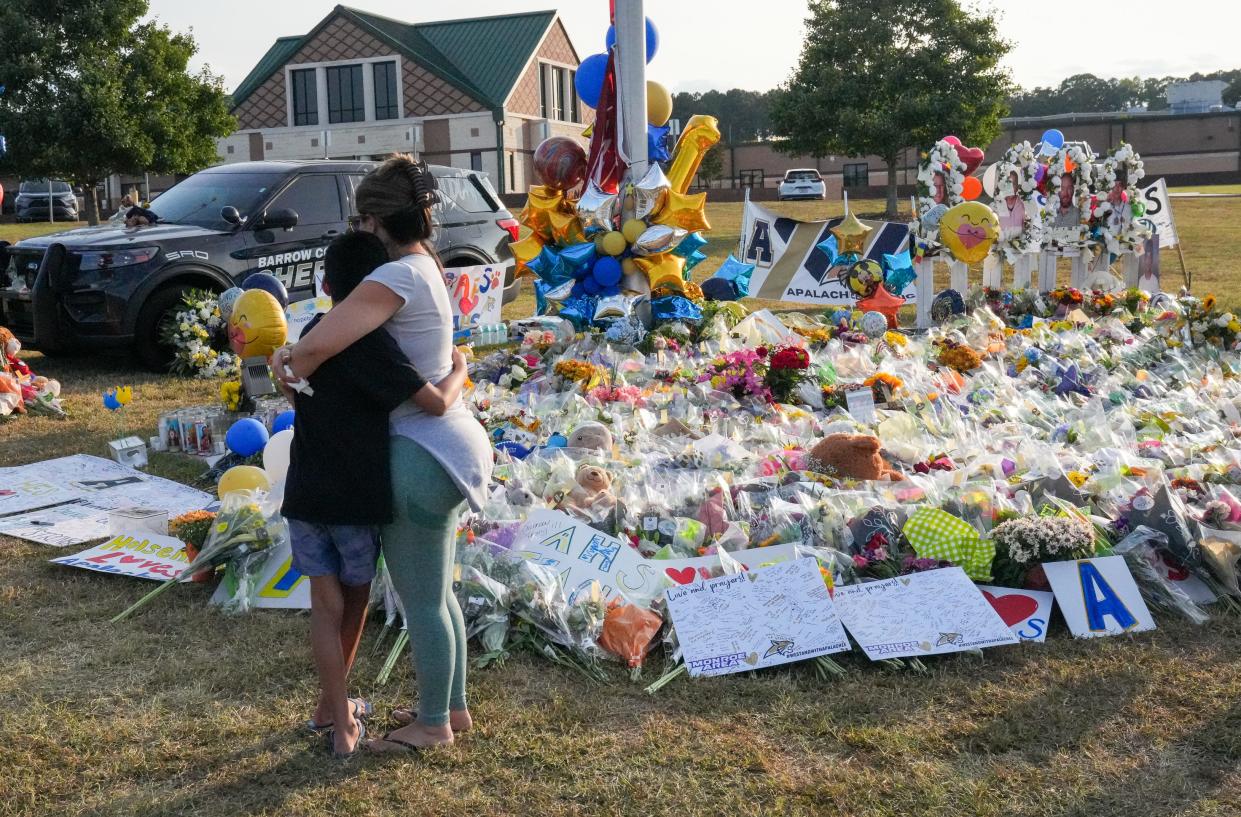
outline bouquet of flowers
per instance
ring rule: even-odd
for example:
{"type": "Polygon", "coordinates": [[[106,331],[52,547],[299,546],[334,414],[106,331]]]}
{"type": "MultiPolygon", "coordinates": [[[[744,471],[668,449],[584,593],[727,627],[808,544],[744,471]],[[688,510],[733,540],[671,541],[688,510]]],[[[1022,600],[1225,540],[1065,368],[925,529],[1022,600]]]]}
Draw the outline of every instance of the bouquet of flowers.
{"type": "Polygon", "coordinates": [[[810,357],[805,350],[796,346],[777,347],[769,356],[767,373],[765,379],[766,385],[774,402],[787,403],[798,388],[809,377],[810,357]]]}
{"type": "MultiPolygon", "coordinates": [[[[199,510],[183,514],[171,520],[169,524],[170,534],[183,542],[186,555],[190,561],[195,560],[205,545],[216,516],[213,512],[199,510]]],[[[210,580],[215,570],[210,568],[193,574],[194,582],[204,582],[210,580]]]]}
{"type": "Polygon", "coordinates": [[[607,373],[601,367],[583,360],[571,359],[564,359],[556,362],[553,368],[553,373],[567,381],[584,385],[587,389],[591,389],[606,381],[607,373]]]}
{"type": "Polygon", "coordinates": [[[738,399],[754,397],[770,403],[773,399],[771,390],[767,384],[766,377],[768,370],[768,349],[760,346],[757,350],[743,349],[716,357],[708,363],[704,372],[698,376],[698,382],[708,382],[715,389],[728,392],[738,399]]]}
{"type": "Polygon", "coordinates": [[[1189,327],[1192,339],[1196,345],[1208,344],[1225,349],[1233,349],[1241,332],[1241,321],[1231,312],[1218,313],[1216,309],[1216,300],[1214,295],[1208,295],[1200,301],[1194,298],[1182,298],[1181,303],[1184,313],[1185,324],[1189,327]]]}
{"type": "Polygon", "coordinates": [[[864,381],[864,385],[872,390],[875,403],[881,405],[892,400],[899,390],[903,388],[904,384],[903,380],[895,375],[884,372],[880,372],[871,376],[864,381]]]}
{"type": "Polygon", "coordinates": [[[1041,567],[1042,563],[1087,558],[1094,554],[1094,531],[1090,523],[1079,516],[1070,514],[1021,517],[1002,522],[992,530],[991,537],[996,546],[996,558],[994,568],[997,583],[1033,589],[1046,589],[1046,579],[1041,567]]]}
{"type": "Polygon", "coordinates": [[[235,373],[240,359],[228,350],[225,328],[227,323],[220,311],[217,296],[209,291],[193,289],[184,293],[181,310],[163,327],[162,341],[175,349],[171,370],[174,374],[204,378],[211,378],[235,373]]]}
{"type": "Polygon", "coordinates": [[[948,367],[962,373],[967,373],[982,366],[982,359],[978,352],[966,345],[947,340],[939,342],[938,361],[940,365],[948,367]]]}
{"type": "Polygon", "coordinates": [[[262,492],[236,491],[225,496],[221,510],[212,522],[208,536],[200,552],[178,576],[163,583],[110,621],[115,624],[133,614],[187,576],[222,565],[226,566],[225,583],[232,588],[231,599],[224,607],[230,611],[245,612],[255,589],[254,582],[270,550],[288,538],[287,527],[279,514],[279,503],[262,492]]]}

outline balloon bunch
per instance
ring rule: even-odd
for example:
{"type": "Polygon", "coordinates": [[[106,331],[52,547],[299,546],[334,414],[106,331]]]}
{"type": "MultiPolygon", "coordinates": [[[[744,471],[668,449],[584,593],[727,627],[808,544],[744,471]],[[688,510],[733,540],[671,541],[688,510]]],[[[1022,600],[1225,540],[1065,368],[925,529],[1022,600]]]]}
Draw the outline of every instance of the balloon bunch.
{"type": "Polygon", "coordinates": [[[270,356],[274,350],[284,344],[287,336],[287,326],[285,311],[289,301],[285,287],[273,274],[260,272],[249,275],[241,286],[228,289],[219,296],[220,311],[229,328],[229,340],[232,351],[242,358],[270,356]]]}
{"type": "Polygon", "coordinates": [[[989,206],[976,201],[983,191],[982,181],[973,175],[981,164],[985,154],[981,148],[965,146],[957,136],[949,135],[938,141],[931,150],[923,153],[918,175],[918,209],[917,232],[921,240],[918,247],[919,256],[932,249],[931,236],[937,236],[940,245],[948,250],[956,260],[973,263],[986,257],[999,234],[999,220],[989,206]]]}
{"type": "MultiPolygon", "coordinates": [[[[687,193],[704,155],[721,139],[715,117],[692,116],[670,154],[665,146],[672,109],[671,94],[659,83],[647,82],[649,168],[639,179],[628,175],[617,145],[614,31],[608,32],[608,52],[591,56],[581,63],[575,79],[579,99],[597,111],[588,152],[570,137],[551,137],[535,148],[534,171],[540,184],[531,188],[519,219],[530,234],[510,245],[520,273],[534,275],[540,314],[553,302],[559,303],[559,315],[582,327],[610,318],[627,318],[649,298],[652,319],[693,319],[701,313],[692,301],[702,299],[701,290],[689,281],[689,270],[706,258],[702,233],[711,229],[705,215],[706,193],[687,193]]],[[[646,23],[647,62],[658,49],[659,34],[649,19],[646,23]]]]}

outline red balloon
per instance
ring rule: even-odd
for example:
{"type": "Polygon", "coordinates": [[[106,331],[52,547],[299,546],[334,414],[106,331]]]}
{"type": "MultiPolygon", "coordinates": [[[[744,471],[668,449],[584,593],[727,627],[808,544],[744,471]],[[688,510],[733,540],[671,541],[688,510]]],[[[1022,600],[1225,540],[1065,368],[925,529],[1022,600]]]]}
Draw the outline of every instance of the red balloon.
{"type": "Polygon", "coordinates": [[[982,185],[980,181],[977,177],[969,176],[964,179],[963,184],[963,198],[968,201],[972,201],[978,198],[982,191],[982,185]]]}
{"type": "Polygon", "coordinates": [[[876,311],[884,315],[887,319],[889,328],[894,329],[898,328],[898,311],[905,303],[903,298],[892,294],[883,286],[879,286],[873,294],[867,298],[857,301],[857,308],[863,312],[876,311]]]}
{"type": "Polygon", "coordinates": [[[958,137],[954,135],[946,135],[942,141],[946,142],[956,147],[962,146],[962,143],[958,137]]]}
{"type": "Polygon", "coordinates": [[[557,190],[570,190],[580,185],[586,179],[587,165],[587,156],[583,147],[576,141],[567,137],[551,137],[540,144],[536,149],[533,160],[534,170],[541,182],[548,187],[557,190]]]}

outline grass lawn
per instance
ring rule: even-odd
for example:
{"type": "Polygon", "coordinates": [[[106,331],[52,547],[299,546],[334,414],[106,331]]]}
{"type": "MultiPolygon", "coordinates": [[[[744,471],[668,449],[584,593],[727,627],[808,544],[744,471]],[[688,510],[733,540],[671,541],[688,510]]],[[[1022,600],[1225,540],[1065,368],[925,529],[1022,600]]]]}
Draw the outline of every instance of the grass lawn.
{"type": "Polygon", "coordinates": [[[88,226],[86,222],[37,222],[33,223],[0,223],[0,240],[5,240],[14,243],[22,239],[40,236],[78,227],[88,226]]]}
{"type": "MultiPolygon", "coordinates": [[[[478,729],[451,748],[416,757],[359,758],[346,764],[335,762],[299,726],[309,714],[315,690],[304,614],[268,610],[232,619],[207,606],[208,587],[181,586],[120,626],[105,622],[153,585],[51,565],[54,549],[0,536],[0,651],[0,815],[203,815],[653,815],[780,814],[1029,816],[1238,815],[1241,801],[1241,619],[1225,616],[1198,628],[1162,613],[1156,633],[1075,643],[1057,622],[1047,643],[931,660],[929,676],[889,672],[849,656],[845,679],[823,683],[803,667],[697,682],[679,679],[652,698],[618,673],[602,687],[540,659],[523,656],[471,675],[470,695],[478,729]]],[[[36,371],[62,380],[72,420],[25,419],[0,425],[0,467],[76,453],[104,454],[106,441],[120,435],[99,401],[102,388],[127,382],[136,386],[130,429],[149,437],[161,411],[215,400],[216,384],[140,374],[123,354],[55,361],[33,353],[27,358],[36,371]]],[[[1201,294],[1211,286],[1227,302],[1241,302],[1232,251],[1241,235],[1239,203],[1177,200],[1176,214],[1201,294]]],[[[379,628],[372,624],[365,638],[353,690],[371,698],[379,715],[410,701],[415,685],[405,662],[382,688],[373,684],[387,641],[375,652],[379,628]]],[[[741,205],[711,205],[714,232],[705,274],[736,245],[741,205]]],[[[156,454],[151,472],[190,482],[202,469],[194,459],[156,454]]],[[[820,202],[779,208],[803,217],[840,211],[820,202]]],[[[529,313],[530,300],[509,309],[510,318],[529,313]]],[[[643,681],[650,683],[662,667],[657,656],[643,681]]],[[[877,203],[857,202],[859,212],[875,212],[877,203]]]]}

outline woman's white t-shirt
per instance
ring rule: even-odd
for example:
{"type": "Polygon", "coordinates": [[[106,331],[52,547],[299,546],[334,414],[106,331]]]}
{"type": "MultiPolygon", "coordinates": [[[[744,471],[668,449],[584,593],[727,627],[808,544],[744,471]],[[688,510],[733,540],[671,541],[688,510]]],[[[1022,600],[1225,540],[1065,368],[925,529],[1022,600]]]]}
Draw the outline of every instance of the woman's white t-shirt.
{"type": "MultiPolygon", "coordinates": [[[[446,286],[436,263],[428,255],[412,254],[377,268],[365,279],[385,286],[401,298],[404,304],[384,325],[416,370],[430,383],[436,383],[452,371],[453,316],[446,286]]],[[[426,414],[411,399],[393,411],[390,417],[391,433],[414,440],[435,457],[450,475],[474,510],[480,511],[486,499],[493,461],[492,449],[483,428],[460,399],[442,417],[426,414]]]]}

